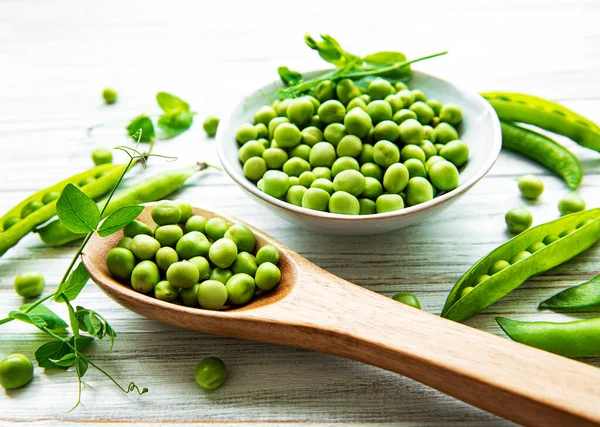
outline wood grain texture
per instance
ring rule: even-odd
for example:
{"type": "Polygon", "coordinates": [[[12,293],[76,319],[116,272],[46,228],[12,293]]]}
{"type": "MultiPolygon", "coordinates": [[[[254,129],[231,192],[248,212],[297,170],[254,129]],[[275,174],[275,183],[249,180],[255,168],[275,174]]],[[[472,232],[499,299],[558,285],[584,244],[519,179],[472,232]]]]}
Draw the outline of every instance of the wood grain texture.
{"type": "MultiPolygon", "coordinates": [[[[489,1],[369,2],[367,6],[308,0],[291,12],[288,4],[275,1],[231,2],[154,1],[48,2],[0,0],[0,57],[3,78],[0,93],[0,212],[4,212],[31,193],[91,166],[90,150],[98,146],[111,147],[125,142],[121,128],[133,115],[158,113],[153,94],[162,89],[186,98],[201,119],[209,114],[225,115],[241,97],[276,77],[276,67],[283,64],[302,71],[323,67],[320,59],[302,44],[303,32],[330,32],[350,50],[362,53],[380,49],[403,50],[411,57],[449,48],[450,56],[420,64],[419,68],[478,91],[491,90],[523,91],[559,101],[600,123],[600,10],[595,2],[489,1]],[[101,104],[100,93],[106,85],[118,89],[120,101],[110,108],[101,104]],[[366,25],[364,16],[397,18],[399,24],[366,25]],[[86,138],[85,127],[105,120],[113,122],[86,138]]],[[[59,420],[79,424],[131,423],[255,425],[262,424],[506,425],[511,424],[397,374],[329,355],[188,331],[144,318],[119,307],[93,285],[87,286],[77,303],[101,312],[120,334],[112,354],[104,341],[93,345],[89,354],[123,383],[133,380],[151,390],[143,397],[121,395],[107,379],[90,370],[81,408],[66,414],[75,400],[76,386],[72,373],[37,370],[29,387],[0,395],[0,424],[55,425],[59,420]],[[192,378],[196,361],[212,354],[224,359],[231,374],[226,386],[210,394],[199,389],[192,378]]],[[[508,238],[503,217],[509,208],[527,204],[537,224],[558,217],[557,202],[568,190],[562,182],[533,163],[504,152],[490,173],[450,210],[420,226],[372,238],[323,236],[300,230],[252,202],[226,176],[212,171],[200,175],[176,195],[206,209],[230,213],[261,229],[329,272],[387,296],[403,290],[416,293],[426,311],[438,314],[452,285],[475,261],[508,238]],[[514,178],[523,173],[539,173],[547,187],[544,196],[533,205],[520,199],[514,178]]],[[[600,274],[599,246],[527,283],[466,324],[502,336],[492,317],[500,314],[519,319],[567,320],[572,316],[535,311],[538,303],[558,291],[600,274]]],[[[23,302],[11,289],[14,276],[27,269],[43,270],[50,290],[57,284],[77,245],[49,250],[32,234],[0,259],[0,316],[23,302]]],[[[189,133],[158,146],[156,152],[180,156],[176,163],[152,162],[148,172],[131,175],[130,182],[167,167],[184,166],[196,160],[217,160],[214,146],[197,123],[189,133]]],[[[14,321],[0,330],[0,356],[16,351],[30,355],[47,338],[14,321]]],[[[580,193],[592,208],[600,205],[600,156],[562,139],[581,159],[586,174],[580,193]]],[[[600,367],[600,358],[584,361],[600,367]]]]}

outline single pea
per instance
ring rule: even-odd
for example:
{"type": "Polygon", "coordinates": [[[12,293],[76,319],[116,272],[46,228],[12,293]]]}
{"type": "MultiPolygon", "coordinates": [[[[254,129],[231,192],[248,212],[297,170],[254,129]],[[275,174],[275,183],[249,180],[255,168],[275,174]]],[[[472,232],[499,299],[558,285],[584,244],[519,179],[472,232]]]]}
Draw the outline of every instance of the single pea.
{"type": "Polygon", "coordinates": [[[409,181],[409,172],[407,168],[403,164],[399,163],[395,163],[388,168],[385,173],[383,179],[383,186],[388,193],[397,194],[404,190],[407,185],[409,181]]]}
{"type": "Polygon", "coordinates": [[[444,144],[458,139],[458,134],[455,128],[451,124],[443,122],[435,126],[435,133],[436,137],[435,138],[437,143],[444,144]]]}
{"type": "Polygon", "coordinates": [[[254,123],[257,124],[261,123],[267,126],[271,120],[278,116],[274,108],[270,106],[264,106],[258,109],[254,115],[254,123]]]}
{"type": "Polygon", "coordinates": [[[396,82],[394,85],[395,88],[397,92],[399,92],[403,90],[407,90],[408,88],[408,86],[403,82],[396,82]]]}
{"type": "Polygon", "coordinates": [[[247,252],[241,252],[237,254],[237,255],[235,260],[231,266],[231,270],[232,270],[234,274],[245,273],[253,277],[255,276],[258,265],[257,264],[254,255],[247,252]]]}
{"type": "Polygon", "coordinates": [[[263,144],[256,140],[252,140],[245,143],[238,151],[238,159],[243,163],[244,163],[253,157],[262,157],[262,155],[265,150],[263,144]]]}
{"type": "Polygon", "coordinates": [[[431,166],[429,170],[429,177],[433,185],[440,191],[450,191],[458,187],[459,177],[459,173],[455,165],[447,161],[438,161],[431,166]]]}
{"type": "MultiPolygon", "coordinates": [[[[310,188],[320,189],[325,191],[330,195],[334,193],[334,189],[333,182],[327,179],[323,178],[319,178],[312,183],[310,188]]],[[[302,199],[303,201],[304,199],[304,194],[302,199]]],[[[318,197],[320,196],[315,196],[318,197]]]]}
{"type": "Polygon", "coordinates": [[[139,234],[133,238],[131,245],[131,251],[138,259],[143,260],[149,260],[153,258],[158,250],[161,246],[159,242],[154,238],[150,236],[143,234],[139,234]]]}
{"type": "Polygon", "coordinates": [[[234,305],[245,305],[253,298],[256,288],[254,278],[247,274],[243,273],[235,274],[227,281],[226,286],[229,297],[229,302],[234,305]]]}
{"type": "Polygon", "coordinates": [[[425,162],[425,167],[427,172],[429,172],[429,171],[433,165],[434,164],[441,161],[446,161],[443,157],[436,155],[435,155],[431,157],[425,162]]]}
{"type": "Polygon", "coordinates": [[[365,178],[359,171],[355,170],[344,170],[336,175],[333,182],[335,191],[344,191],[356,196],[360,195],[364,191],[366,183],[365,178]]]}
{"type": "Polygon", "coordinates": [[[313,146],[310,155],[309,159],[310,163],[313,167],[317,166],[321,166],[330,167],[334,162],[336,158],[336,151],[333,145],[327,142],[319,142],[313,146]]]}
{"type": "Polygon", "coordinates": [[[124,238],[120,239],[116,246],[117,247],[125,248],[126,249],[131,250],[131,244],[133,240],[131,237],[122,237],[124,238]]]}
{"type": "Polygon", "coordinates": [[[370,103],[372,99],[371,98],[367,93],[363,93],[360,97],[366,104],[370,103]]]}
{"type": "Polygon", "coordinates": [[[526,249],[526,250],[532,254],[546,247],[546,244],[542,242],[537,242],[532,244],[526,249]]]}
{"type": "Polygon", "coordinates": [[[367,108],[367,112],[371,119],[373,124],[377,124],[383,121],[390,120],[392,119],[392,108],[389,103],[383,100],[375,100],[368,104],[367,108]]]}
{"type": "Polygon", "coordinates": [[[338,158],[331,167],[332,176],[335,178],[338,174],[346,170],[354,170],[358,171],[360,168],[357,160],[351,157],[346,156],[338,158]]]}
{"type": "MultiPolygon", "coordinates": [[[[374,178],[370,177],[365,177],[365,188],[360,196],[364,198],[375,200],[381,195],[383,194],[383,187],[380,181],[374,178]]],[[[331,200],[330,202],[330,212],[331,210],[331,200]]]]}
{"type": "Polygon", "coordinates": [[[307,187],[300,185],[292,185],[286,194],[286,201],[296,206],[302,206],[302,199],[307,189],[307,187]]]}
{"type": "Polygon", "coordinates": [[[421,305],[419,301],[416,296],[410,293],[405,292],[401,292],[396,294],[391,298],[394,300],[410,306],[417,309],[421,309],[421,305]]]}
{"type": "Polygon", "coordinates": [[[343,121],[346,114],[346,109],[343,104],[339,101],[335,100],[329,100],[322,103],[318,109],[317,113],[319,117],[323,122],[327,124],[336,123],[340,123],[343,121]]]}
{"type": "Polygon", "coordinates": [[[437,155],[437,151],[434,145],[428,140],[424,140],[416,144],[424,153],[425,155],[425,161],[430,158],[436,155],[437,155]]]}
{"type": "Polygon", "coordinates": [[[414,158],[419,160],[424,163],[426,160],[426,155],[424,151],[418,146],[413,144],[408,144],[403,147],[400,153],[400,158],[401,162],[405,162],[406,160],[414,158]]]}
{"type": "Polygon", "coordinates": [[[205,229],[205,233],[210,239],[217,240],[223,237],[230,226],[225,220],[221,218],[216,217],[210,219],[206,222],[205,229]]]}
{"type": "Polygon", "coordinates": [[[364,198],[358,198],[360,207],[359,214],[360,215],[368,215],[375,214],[376,212],[376,202],[373,200],[368,199],[364,198]]]}
{"type": "Polygon", "coordinates": [[[361,109],[354,109],[349,111],[344,118],[344,125],[348,134],[354,135],[360,138],[364,137],[368,134],[372,127],[372,120],[369,114],[361,109]]]}
{"type": "Polygon", "coordinates": [[[203,128],[208,137],[214,137],[216,134],[220,120],[220,119],[214,116],[209,116],[204,120],[203,124],[203,128]]]}
{"type": "Polygon", "coordinates": [[[320,101],[313,96],[311,95],[306,95],[303,97],[307,99],[312,103],[315,113],[316,111],[320,105],[320,101]]]}
{"type": "Polygon", "coordinates": [[[421,101],[417,101],[410,106],[409,109],[414,112],[417,116],[417,120],[423,125],[428,125],[431,121],[435,115],[433,111],[430,106],[425,103],[421,101]]]}
{"type": "Polygon", "coordinates": [[[9,217],[4,221],[3,226],[4,230],[7,230],[16,224],[20,221],[20,218],[13,216],[14,217],[9,217]]]}
{"type": "Polygon", "coordinates": [[[339,100],[345,105],[347,104],[354,98],[361,96],[361,92],[352,80],[348,79],[341,79],[337,84],[336,89],[336,93],[339,100]]]}
{"type": "Polygon", "coordinates": [[[300,98],[291,99],[288,106],[287,111],[287,116],[291,122],[299,126],[302,126],[308,123],[313,115],[314,111],[314,107],[312,102],[306,97],[298,97],[300,98]]]}
{"type": "Polygon", "coordinates": [[[153,220],[159,225],[178,224],[176,223],[180,222],[182,213],[178,203],[174,201],[168,200],[161,200],[155,204],[152,208],[151,215],[153,220]]]}
{"type": "Polygon", "coordinates": [[[281,273],[278,267],[274,264],[270,262],[265,262],[260,264],[256,272],[255,282],[257,287],[263,291],[267,291],[273,289],[280,281],[281,277],[281,273]]]}
{"type": "Polygon", "coordinates": [[[462,298],[464,297],[472,291],[473,291],[474,288],[472,287],[464,287],[460,292],[460,298],[462,298]]]}
{"type": "Polygon", "coordinates": [[[561,216],[567,215],[572,213],[579,212],[585,210],[586,206],[585,202],[578,194],[573,192],[567,194],[560,199],[558,206],[561,216]]]}
{"type": "Polygon", "coordinates": [[[460,107],[454,104],[450,103],[443,105],[440,111],[439,116],[441,121],[448,123],[455,126],[461,122],[462,118],[462,111],[460,107]]]}
{"type": "Polygon", "coordinates": [[[509,262],[511,264],[513,264],[520,261],[525,259],[531,256],[532,254],[528,251],[520,251],[512,257],[511,258],[509,262]]]}
{"type": "Polygon", "coordinates": [[[195,379],[198,385],[204,389],[213,390],[219,388],[225,381],[227,377],[227,370],[225,365],[220,358],[210,357],[202,360],[198,363],[195,369],[195,379]]]}
{"type": "Polygon", "coordinates": [[[381,181],[382,177],[383,177],[382,170],[380,166],[374,163],[364,163],[360,168],[360,172],[366,177],[376,178],[374,179],[381,181]]]}
{"type": "Polygon", "coordinates": [[[519,189],[521,193],[525,198],[534,200],[540,197],[544,190],[544,185],[542,181],[536,176],[531,174],[527,174],[522,176],[517,179],[519,189]]]}
{"type": "Polygon", "coordinates": [[[167,280],[163,280],[156,284],[154,288],[154,295],[157,299],[168,302],[173,302],[178,298],[179,294],[179,290],[174,286],[167,280]]]}
{"type": "Polygon", "coordinates": [[[476,280],[476,284],[479,284],[491,277],[490,275],[485,274],[483,275],[478,276],[476,280]]]}
{"type": "Polygon", "coordinates": [[[125,237],[129,237],[133,238],[138,235],[142,234],[150,236],[153,236],[154,234],[151,228],[146,224],[138,220],[134,220],[127,225],[123,228],[123,233],[125,237]]]}
{"type": "Polygon", "coordinates": [[[274,133],[274,137],[277,144],[280,148],[292,148],[301,143],[302,134],[296,125],[289,123],[282,123],[275,129],[274,133]]]}
{"type": "Polygon", "coordinates": [[[362,149],[360,154],[358,157],[359,164],[362,165],[368,163],[372,163],[373,161],[374,147],[372,144],[367,143],[362,145],[362,149]]]}
{"type": "Polygon", "coordinates": [[[404,105],[402,99],[395,94],[389,94],[385,99],[385,101],[389,103],[393,114],[402,109],[404,105]]]}
{"type": "Polygon", "coordinates": [[[252,124],[248,123],[243,123],[238,129],[236,133],[236,139],[238,143],[243,144],[249,141],[256,140],[258,137],[258,132],[256,128],[252,124]]]}
{"type": "Polygon", "coordinates": [[[256,255],[256,261],[258,265],[260,265],[266,262],[269,262],[276,265],[279,264],[280,259],[280,255],[279,251],[275,246],[271,245],[265,245],[259,249],[256,255]]]}
{"type": "Polygon", "coordinates": [[[409,119],[402,122],[399,126],[400,139],[403,143],[408,144],[416,144],[423,140],[424,136],[424,132],[423,127],[417,120],[413,119],[409,119]]]}
{"type": "Polygon", "coordinates": [[[204,233],[207,220],[205,217],[198,215],[193,215],[186,221],[185,226],[185,232],[188,233],[192,231],[196,231],[204,233]]]}
{"type": "Polygon", "coordinates": [[[22,297],[27,298],[31,298],[39,296],[43,292],[45,285],[45,280],[41,273],[34,271],[26,271],[16,276],[13,284],[16,293],[22,297]]]}
{"type": "Polygon", "coordinates": [[[322,130],[314,126],[310,126],[305,128],[300,132],[302,137],[301,142],[311,147],[320,142],[324,141],[324,135],[322,130]]]}
{"type": "Polygon", "coordinates": [[[279,198],[285,195],[290,186],[289,176],[285,173],[280,171],[274,170],[270,170],[265,173],[263,177],[264,182],[263,185],[263,191],[273,197],[279,198]]]}
{"type": "Polygon", "coordinates": [[[533,218],[530,212],[525,208],[515,208],[507,212],[505,216],[505,220],[508,228],[511,233],[517,234],[522,232],[529,228],[532,224],[533,218]]]}
{"type": "Polygon", "coordinates": [[[397,96],[401,98],[403,102],[404,107],[407,108],[415,102],[414,95],[413,97],[412,91],[408,90],[409,89],[405,89],[397,92],[397,96]]]}
{"type": "Polygon", "coordinates": [[[324,137],[326,141],[330,143],[335,147],[338,145],[342,138],[348,134],[345,127],[342,123],[332,123],[327,126],[324,131],[324,137]]]}
{"type": "Polygon", "coordinates": [[[367,103],[361,98],[360,97],[356,97],[349,102],[346,108],[347,112],[353,109],[354,108],[360,108],[364,110],[365,111],[367,111],[367,103]]]}
{"type": "Polygon", "coordinates": [[[42,198],[42,203],[45,205],[50,203],[55,200],[56,200],[60,197],[60,193],[59,193],[55,191],[50,191],[46,193],[45,193],[43,197],[42,198]]]}
{"type": "Polygon", "coordinates": [[[315,175],[317,179],[320,178],[331,179],[332,177],[331,169],[329,167],[325,167],[319,166],[320,167],[315,167],[312,171],[315,175]]]}
{"type": "Polygon", "coordinates": [[[378,197],[376,201],[376,213],[384,213],[404,209],[404,202],[403,198],[399,195],[395,194],[385,194],[378,197]]]}
{"type": "Polygon", "coordinates": [[[324,80],[318,84],[315,88],[313,92],[315,97],[322,103],[326,101],[331,100],[336,97],[336,85],[333,81],[329,80],[324,80]]]}
{"type": "Polygon", "coordinates": [[[154,235],[155,239],[163,246],[169,246],[174,247],[179,239],[183,236],[183,231],[179,225],[163,225],[156,228],[154,235]]]}
{"type": "Polygon", "coordinates": [[[179,289],[179,298],[182,302],[184,306],[193,307],[199,307],[198,298],[198,292],[200,284],[196,284],[190,288],[183,288],[179,289]]]}
{"type": "Polygon", "coordinates": [[[35,211],[43,207],[44,206],[42,202],[38,201],[34,200],[36,201],[31,201],[24,206],[21,211],[21,218],[25,218],[26,217],[35,211]]]}
{"type": "Polygon", "coordinates": [[[175,263],[179,261],[179,257],[175,249],[171,247],[161,247],[157,252],[155,256],[156,263],[159,268],[163,271],[167,271],[170,266],[175,263]]]}
{"type": "Polygon", "coordinates": [[[79,187],[83,187],[95,181],[95,178],[93,177],[88,177],[83,179],[76,185],[79,187]]]}
{"type": "Polygon", "coordinates": [[[274,134],[276,130],[279,126],[280,125],[284,123],[289,123],[289,119],[286,118],[288,117],[277,117],[270,121],[270,122],[268,126],[269,134],[269,139],[273,139],[274,138],[274,134]]]}
{"type": "Polygon", "coordinates": [[[310,186],[317,178],[315,173],[311,171],[304,171],[299,177],[299,184],[304,187],[309,188],[310,186]]]}
{"type": "Polygon", "coordinates": [[[198,304],[204,309],[213,310],[219,310],[226,304],[228,297],[228,292],[225,284],[215,280],[207,280],[199,284],[197,295],[198,304]]]}
{"type": "Polygon", "coordinates": [[[374,150],[373,154],[374,162],[378,165],[383,168],[387,168],[396,163],[400,160],[400,152],[397,146],[393,143],[386,140],[382,140],[377,142],[374,146],[374,150]]]}
{"type": "Polygon", "coordinates": [[[191,217],[192,213],[192,209],[191,204],[185,201],[180,199],[176,199],[175,202],[179,206],[181,213],[180,223],[184,223],[191,217]]]}
{"type": "Polygon", "coordinates": [[[115,89],[109,88],[105,88],[102,93],[102,97],[105,103],[105,104],[109,105],[114,104],[117,100],[117,92],[115,89]]]}
{"type": "Polygon", "coordinates": [[[456,140],[446,143],[440,151],[440,155],[455,165],[457,168],[463,166],[467,162],[469,155],[469,149],[467,144],[460,140],[456,140]]]}
{"type": "Polygon", "coordinates": [[[376,78],[372,80],[368,87],[368,93],[370,97],[374,100],[382,100],[386,97],[391,94],[395,91],[393,87],[390,82],[382,78],[376,78]]]}
{"type": "Polygon", "coordinates": [[[326,211],[328,207],[330,196],[328,192],[320,188],[314,187],[316,182],[321,181],[318,179],[313,183],[313,187],[309,188],[304,194],[302,200],[302,207],[310,209],[322,211],[326,211]]]}
{"type": "Polygon", "coordinates": [[[546,236],[545,236],[543,240],[542,241],[545,245],[549,245],[554,242],[560,239],[560,237],[556,234],[550,234],[546,236]]]}
{"type": "Polygon", "coordinates": [[[220,282],[224,284],[226,284],[229,279],[233,276],[233,272],[229,269],[225,269],[219,268],[218,267],[210,271],[209,281],[210,280],[215,280],[220,282]]]}
{"type": "Polygon", "coordinates": [[[264,191],[264,185],[263,187],[264,182],[263,179],[260,179],[256,184],[258,189],[262,191],[264,191]]]}
{"type": "MultiPolygon", "coordinates": [[[[339,143],[337,147],[336,152],[338,157],[342,157],[346,156],[353,157],[358,157],[362,151],[363,145],[361,139],[354,135],[345,135],[339,143]]],[[[323,166],[329,166],[328,164],[323,166]]]]}
{"type": "MultiPolygon", "coordinates": [[[[181,259],[188,260],[197,256],[206,256],[210,250],[211,244],[208,240],[205,235],[197,231],[192,231],[183,235],[177,243],[175,249],[181,259]]],[[[218,229],[216,225],[211,227],[211,231],[218,229]]],[[[222,231],[222,228],[218,228],[219,232],[222,231]]],[[[210,222],[210,220],[207,224],[207,228],[210,222]]]]}
{"type": "Polygon", "coordinates": [[[307,161],[298,157],[291,157],[283,166],[283,172],[292,178],[293,176],[298,177],[304,172],[312,170],[310,163],[307,161]]]}
{"type": "Polygon", "coordinates": [[[424,139],[431,142],[431,143],[435,143],[436,141],[436,136],[434,128],[428,125],[424,126],[423,125],[424,135],[424,139]]]}
{"type": "Polygon", "coordinates": [[[105,148],[97,148],[92,151],[91,155],[94,164],[96,165],[109,164],[113,162],[113,156],[111,151],[105,148]]]}
{"type": "Polygon", "coordinates": [[[213,243],[209,251],[209,258],[213,264],[220,268],[226,268],[232,265],[235,260],[238,253],[238,249],[235,243],[231,240],[227,238],[221,238],[213,243]]]}
{"type": "Polygon", "coordinates": [[[191,288],[199,281],[199,271],[196,265],[186,260],[176,262],[170,265],[166,272],[167,280],[173,285],[180,288],[191,288]]]}
{"type": "Polygon", "coordinates": [[[406,121],[410,119],[412,119],[416,120],[417,116],[415,112],[411,110],[407,109],[400,109],[393,115],[392,120],[398,125],[399,125],[406,121]]]}
{"type": "Polygon", "coordinates": [[[12,354],[0,361],[0,385],[7,390],[11,390],[19,388],[29,383],[33,377],[33,372],[34,368],[30,359],[24,355],[20,354],[12,354]]]}
{"type": "Polygon", "coordinates": [[[262,157],[265,162],[267,169],[278,169],[282,168],[284,163],[288,160],[288,156],[287,152],[280,148],[268,148],[263,152],[262,157]]]}
{"type": "Polygon", "coordinates": [[[326,126],[326,124],[322,121],[318,115],[313,115],[309,124],[311,127],[315,127],[323,131],[326,126]]]}
{"type": "Polygon", "coordinates": [[[153,261],[145,260],[135,266],[131,274],[131,285],[134,290],[146,294],[151,292],[160,280],[160,273],[157,266],[153,261]]]}
{"type": "Polygon", "coordinates": [[[233,241],[238,249],[242,252],[253,252],[256,243],[254,234],[249,228],[242,224],[234,224],[225,232],[224,237],[229,239],[233,241]]]}
{"type": "Polygon", "coordinates": [[[198,270],[199,274],[199,281],[205,280],[209,277],[210,273],[210,265],[208,261],[205,257],[201,256],[197,256],[189,259],[189,262],[196,266],[198,270]]]}
{"type": "Polygon", "coordinates": [[[422,91],[418,89],[415,89],[411,91],[411,96],[412,94],[415,103],[418,102],[426,102],[427,98],[426,97],[422,91]]]}
{"type": "Polygon", "coordinates": [[[400,134],[399,127],[394,121],[389,120],[385,120],[380,122],[375,126],[373,135],[376,142],[381,140],[385,140],[395,142],[398,138],[400,134]]]}
{"type": "Polygon", "coordinates": [[[408,205],[411,206],[417,205],[431,200],[433,199],[433,191],[432,187],[430,183],[427,179],[420,177],[410,178],[406,187],[406,200],[408,205]]]}
{"type": "Polygon", "coordinates": [[[353,195],[345,191],[337,191],[330,197],[328,206],[329,212],[337,214],[354,215],[358,215],[360,210],[360,205],[357,198],[353,195]]]}
{"type": "Polygon", "coordinates": [[[415,177],[421,177],[426,178],[427,174],[424,163],[419,160],[415,158],[412,158],[405,161],[403,165],[407,168],[408,172],[409,179],[415,177]]]}
{"type": "Polygon", "coordinates": [[[501,271],[510,266],[509,262],[505,260],[498,260],[492,264],[489,270],[488,274],[491,276],[501,271]]]}
{"type": "Polygon", "coordinates": [[[434,114],[434,116],[439,116],[440,112],[442,108],[442,104],[439,100],[435,99],[430,99],[426,101],[426,103],[432,110],[434,114]]]}
{"type": "Polygon", "coordinates": [[[134,255],[130,250],[124,248],[116,247],[109,251],[106,258],[106,264],[111,275],[118,279],[125,280],[129,280],[136,263],[134,255]]]}

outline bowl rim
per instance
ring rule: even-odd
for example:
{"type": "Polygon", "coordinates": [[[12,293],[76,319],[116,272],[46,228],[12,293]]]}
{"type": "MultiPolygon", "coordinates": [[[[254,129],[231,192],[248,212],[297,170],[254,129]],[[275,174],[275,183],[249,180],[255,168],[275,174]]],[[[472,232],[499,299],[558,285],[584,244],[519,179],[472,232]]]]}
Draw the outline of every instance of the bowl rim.
{"type": "MultiPolygon", "coordinates": [[[[238,103],[226,118],[221,121],[217,135],[217,150],[220,161],[226,173],[240,186],[246,191],[270,204],[294,213],[319,219],[334,219],[344,221],[369,221],[407,216],[424,211],[463,194],[488,173],[498,159],[502,145],[502,138],[500,122],[496,113],[492,106],[479,94],[465,89],[452,83],[445,79],[414,69],[412,73],[417,73],[426,78],[433,78],[455,88],[458,91],[479,100],[484,108],[484,112],[490,114],[492,119],[492,138],[489,155],[484,163],[471,178],[453,190],[449,191],[426,202],[391,212],[360,215],[337,214],[309,209],[297,206],[264,193],[254,184],[236,170],[234,166],[228,161],[224,145],[231,142],[224,139],[222,129],[228,128],[235,114],[244,101],[249,95],[243,98],[242,102],[238,103]]],[[[316,70],[301,73],[304,75],[308,74],[314,75],[331,71],[330,69],[316,70]]],[[[280,86],[276,80],[262,86],[251,94],[252,95],[266,86],[271,85],[280,86]]]]}

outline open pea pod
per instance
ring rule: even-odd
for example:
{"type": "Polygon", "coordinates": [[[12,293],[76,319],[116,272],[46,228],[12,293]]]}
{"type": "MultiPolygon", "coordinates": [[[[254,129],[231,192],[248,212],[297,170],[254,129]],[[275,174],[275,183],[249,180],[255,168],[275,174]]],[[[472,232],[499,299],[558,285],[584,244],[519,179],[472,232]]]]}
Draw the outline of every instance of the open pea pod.
{"type": "Polygon", "coordinates": [[[557,103],[534,96],[525,94],[505,92],[487,92],[481,94],[493,107],[501,120],[512,122],[521,122],[537,126],[541,128],[567,137],[581,145],[600,152],[600,127],[590,120],[557,103]]]}
{"type": "Polygon", "coordinates": [[[600,310],[600,274],[589,281],[580,285],[569,288],[559,293],[544,301],[539,305],[539,309],[549,309],[559,311],[597,310],[600,310]]]}
{"type": "Polygon", "coordinates": [[[559,265],[589,248],[600,239],[600,207],[592,210],[575,213],[529,229],[495,249],[472,266],[456,283],[446,300],[441,316],[456,321],[463,321],[482,311],[518,287],[529,278],[559,265]],[[517,261],[478,283],[478,277],[489,274],[493,264],[502,260],[507,261],[532,245],[541,242],[549,235],[564,236],[539,249],[530,255],[517,261]],[[463,290],[469,287],[474,288],[461,297],[463,290]]]}

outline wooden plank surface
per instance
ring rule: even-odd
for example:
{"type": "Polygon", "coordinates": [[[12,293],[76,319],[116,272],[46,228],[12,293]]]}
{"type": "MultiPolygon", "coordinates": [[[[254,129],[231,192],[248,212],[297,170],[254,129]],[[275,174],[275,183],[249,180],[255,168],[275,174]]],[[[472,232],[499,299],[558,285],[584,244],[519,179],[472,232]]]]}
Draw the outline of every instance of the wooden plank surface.
{"type": "MultiPolygon", "coordinates": [[[[508,90],[528,92],[560,101],[600,123],[600,6],[593,2],[494,1],[420,2],[304,2],[297,4],[273,1],[235,2],[78,2],[0,1],[0,147],[0,212],[4,212],[31,193],[92,165],[88,155],[93,147],[123,144],[122,125],[139,112],[157,113],[153,94],[162,89],[184,97],[198,113],[197,123],[209,114],[225,116],[246,93],[276,77],[276,67],[283,64],[302,71],[322,67],[322,61],[302,43],[303,32],[330,32],[349,50],[361,53],[386,49],[403,50],[409,57],[449,49],[449,56],[421,64],[419,68],[476,90],[508,90]],[[99,94],[106,85],[119,90],[119,104],[104,107],[99,94]],[[105,120],[112,123],[86,137],[86,127],[105,120]]],[[[105,422],[151,424],[302,424],[507,425],[508,423],[405,378],[372,367],[321,354],[185,331],[137,316],[111,302],[91,283],[77,301],[103,314],[120,334],[112,354],[104,341],[93,345],[91,356],[123,384],[133,380],[151,390],[146,396],[123,395],[105,378],[90,370],[81,408],[67,414],[77,395],[74,374],[37,370],[30,386],[0,396],[0,424],[54,425],[59,420],[103,426],[105,422]],[[209,393],[198,388],[192,376],[195,363],[208,355],[220,356],[229,367],[230,379],[222,389],[209,393]]],[[[475,261],[508,238],[503,217],[507,209],[522,205],[514,178],[523,173],[539,173],[547,188],[540,201],[529,205],[537,224],[558,217],[557,202],[568,190],[563,183],[532,163],[504,151],[492,171],[447,212],[418,226],[381,236],[365,237],[323,236],[300,230],[251,201],[226,175],[209,171],[194,178],[177,196],[203,207],[242,217],[330,272],[388,296],[403,290],[416,293],[426,311],[439,313],[450,287],[475,261]]],[[[600,274],[599,246],[528,283],[468,323],[472,326],[501,335],[493,319],[498,313],[520,319],[565,320],[570,316],[535,311],[537,303],[558,291],[600,274]]],[[[13,276],[29,268],[43,271],[51,290],[68,264],[76,245],[49,250],[32,234],[0,259],[0,316],[22,303],[12,289],[13,276]]],[[[145,174],[197,160],[216,160],[215,142],[205,138],[199,123],[176,140],[157,144],[155,152],[180,156],[176,164],[155,160],[145,174]]],[[[16,351],[31,355],[46,338],[25,325],[14,322],[0,328],[0,357],[16,351]]],[[[592,208],[600,205],[600,155],[565,142],[581,158],[586,174],[580,193],[592,208]]],[[[590,363],[600,367],[600,359],[588,359],[590,363]]]]}

